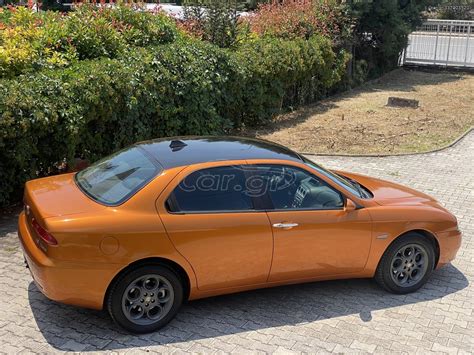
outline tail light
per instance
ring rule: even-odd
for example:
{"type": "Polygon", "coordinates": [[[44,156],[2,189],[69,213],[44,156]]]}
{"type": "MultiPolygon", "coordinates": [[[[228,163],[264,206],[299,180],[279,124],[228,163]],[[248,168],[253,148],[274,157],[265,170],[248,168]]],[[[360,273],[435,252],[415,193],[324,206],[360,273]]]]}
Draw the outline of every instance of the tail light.
{"type": "Polygon", "coordinates": [[[33,218],[31,222],[32,225],[38,235],[43,241],[49,245],[57,245],[58,243],[56,239],[47,231],[42,227],[41,227],[37,221],[33,218]]]}

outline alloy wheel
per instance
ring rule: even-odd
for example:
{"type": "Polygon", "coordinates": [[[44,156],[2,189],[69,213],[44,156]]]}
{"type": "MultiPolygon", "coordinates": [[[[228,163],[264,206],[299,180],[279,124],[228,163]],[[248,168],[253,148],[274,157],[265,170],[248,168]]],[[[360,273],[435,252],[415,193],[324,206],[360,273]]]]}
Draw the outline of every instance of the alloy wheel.
{"type": "Polygon", "coordinates": [[[395,284],[401,287],[410,287],[417,284],[425,275],[428,269],[428,254],[425,248],[419,244],[408,244],[400,248],[395,254],[391,261],[390,275],[395,284]]]}
{"type": "Polygon", "coordinates": [[[169,280],[162,276],[154,274],[149,274],[140,277],[131,282],[126,289],[122,297],[122,309],[126,318],[133,323],[139,325],[148,325],[153,324],[162,319],[167,315],[173,306],[174,298],[174,290],[169,280]]]}

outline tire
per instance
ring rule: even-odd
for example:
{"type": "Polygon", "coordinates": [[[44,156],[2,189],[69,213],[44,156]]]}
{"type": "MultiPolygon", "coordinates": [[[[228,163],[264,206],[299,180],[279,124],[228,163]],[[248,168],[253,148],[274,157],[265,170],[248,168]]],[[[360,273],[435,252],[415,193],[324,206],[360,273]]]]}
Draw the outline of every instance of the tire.
{"type": "Polygon", "coordinates": [[[416,291],[426,283],[430,276],[434,268],[435,262],[435,253],[432,243],[425,237],[417,233],[410,233],[398,238],[389,246],[383,255],[376,270],[375,279],[380,286],[390,292],[397,294],[408,294],[416,291]],[[410,255],[410,250],[414,253],[410,255]]]}
{"type": "Polygon", "coordinates": [[[172,270],[166,267],[158,265],[146,265],[138,267],[127,272],[120,276],[114,283],[108,296],[106,303],[109,314],[115,323],[122,328],[130,332],[140,334],[153,332],[163,327],[173,319],[179,310],[183,302],[183,284],[178,275],[172,270]]]}

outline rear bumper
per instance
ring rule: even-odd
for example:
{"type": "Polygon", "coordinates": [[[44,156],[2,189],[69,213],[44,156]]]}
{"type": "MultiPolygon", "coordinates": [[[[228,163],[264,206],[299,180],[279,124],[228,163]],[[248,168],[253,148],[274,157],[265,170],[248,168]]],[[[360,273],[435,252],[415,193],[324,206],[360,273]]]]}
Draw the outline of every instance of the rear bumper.
{"type": "Polygon", "coordinates": [[[26,222],[25,214],[21,213],[19,218],[18,227],[18,233],[24,256],[33,279],[39,290],[49,299],[63,303],[94,309],[102,309],[104,297],[108,286],[113,278],[118,272],[116,265],[98,264],[91,264],[72,262],[60,261],[50,258],[41,250],[37,246],[34,241],[26,222]]]}
{"type": "Polygon", "coordinates": [[[440,268],[454,260],[458,251],[460,248],[462,240],[462,233],[458,229],[440,233],[437,234],[440,250],[440,257],[438,263],[437,268],[440,268]]]}

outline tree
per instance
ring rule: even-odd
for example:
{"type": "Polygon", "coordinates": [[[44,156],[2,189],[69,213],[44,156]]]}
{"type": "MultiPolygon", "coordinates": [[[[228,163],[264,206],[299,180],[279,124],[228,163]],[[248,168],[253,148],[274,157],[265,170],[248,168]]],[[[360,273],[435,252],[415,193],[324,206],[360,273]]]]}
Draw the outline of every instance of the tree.
{"type": "Polygon", "coordinates": [[[352,14],[357,20],[354,29],[355,60],[365,60],[368,64],[369,76],[374,77],[392,69],[397,66],[399,57],[408,42],[408,36],[415,28],[421,24],[423,19],[422,12],[429,6],[437,5],[438,0],[372,0],[362,1],[351,1],[349,4],[352,14]]]}

